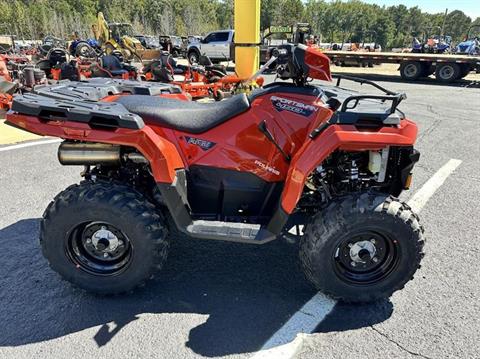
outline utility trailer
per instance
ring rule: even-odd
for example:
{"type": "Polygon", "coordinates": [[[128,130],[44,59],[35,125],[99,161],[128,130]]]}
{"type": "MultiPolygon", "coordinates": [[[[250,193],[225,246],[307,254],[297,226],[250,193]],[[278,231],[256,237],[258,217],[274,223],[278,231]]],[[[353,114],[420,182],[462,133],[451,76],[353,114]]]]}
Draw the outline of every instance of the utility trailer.
{"type": "Polygon", "coordinates": [[[322,52],[329,57],[333,63],[343,63],[356,62],[360,65],[366,63],[380,64],[385,63],[396,63],[400,65],[399,69],[401,77],[406,80],[413,81],[435,74],[437,81],[444,83],[449,83],[463,78],[473,71],[480,73],[480,56],[461,55],[449,54],[430,54],[408,53],[376,52],[331,51],[322,52]]]}

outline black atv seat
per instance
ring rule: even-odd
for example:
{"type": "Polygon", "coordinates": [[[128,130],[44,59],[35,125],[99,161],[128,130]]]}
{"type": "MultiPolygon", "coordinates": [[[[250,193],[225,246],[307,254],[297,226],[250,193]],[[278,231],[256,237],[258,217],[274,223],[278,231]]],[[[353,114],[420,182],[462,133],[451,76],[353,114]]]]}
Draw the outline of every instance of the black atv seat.
{"type": "Polygon", "coordinates": [[[184,101],[153,96],[145,96],[137,95],[121,96],[116,102],[120,103],[130,112],[139,115],[148,124],[153,124],[190,133],[202,133],[207,131],[240,114],[245,112],[250,108],[250,104],[246,95],[242,93],[223,101],[212,103],[203,103],[184,101]]]}

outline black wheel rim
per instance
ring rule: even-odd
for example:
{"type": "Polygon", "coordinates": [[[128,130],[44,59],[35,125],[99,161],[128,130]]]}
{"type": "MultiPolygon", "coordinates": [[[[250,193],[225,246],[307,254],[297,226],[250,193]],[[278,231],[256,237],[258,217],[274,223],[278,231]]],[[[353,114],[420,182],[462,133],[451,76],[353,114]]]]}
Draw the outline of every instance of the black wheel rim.
{"type": "Polygon", "coordinates": [[[106,276],[117,275],[126,269],[132,258],[133,247],[127,236],[113,225],[103,222],[89,222],[78,225],[72,230],[67,243],[66,250],[67,255],[76,267],[85,271],[91,274],[106,276]]]}
{"type": "Polygon", "coordinates": [[[345,237],[336,247],[333,254],[334,266],[336,275],[343,281],[358,285],[369,285],[377,283],[383,280],[391,274],[395,269],[399,261],[399,253],[398,242],[389,235],[383,232],[374,230],[352,233],[345,237]]]}

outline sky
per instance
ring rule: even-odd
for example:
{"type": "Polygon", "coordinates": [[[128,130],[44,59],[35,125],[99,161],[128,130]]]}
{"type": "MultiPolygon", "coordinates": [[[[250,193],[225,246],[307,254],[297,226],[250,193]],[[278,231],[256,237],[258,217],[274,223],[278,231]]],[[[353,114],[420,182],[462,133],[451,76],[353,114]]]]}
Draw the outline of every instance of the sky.
{"type": "Polygon", "coordinates": [[[450,12],[457,9],[462,11],[473,20],[480,16],[480,0],[402,0],[398,1],[390,0],[361,0],[368,3],[390,6],[402,4],[408,7],[417,6],[426,12],[435,13],[444,12],[448,8],[450,12]]]}

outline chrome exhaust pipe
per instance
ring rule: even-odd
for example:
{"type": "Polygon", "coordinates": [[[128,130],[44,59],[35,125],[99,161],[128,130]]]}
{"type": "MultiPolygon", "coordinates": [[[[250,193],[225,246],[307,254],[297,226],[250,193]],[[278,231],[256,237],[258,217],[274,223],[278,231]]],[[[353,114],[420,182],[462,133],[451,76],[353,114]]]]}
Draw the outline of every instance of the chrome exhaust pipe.
{"type": "Polygon", "coordinates": [[[63,165],[119,165],[121,160],[120,153],[120,146],[107,144],[95,143],[82,143],[64,142],[60,144],[58,151],[58,160],[63,165]]]}

